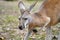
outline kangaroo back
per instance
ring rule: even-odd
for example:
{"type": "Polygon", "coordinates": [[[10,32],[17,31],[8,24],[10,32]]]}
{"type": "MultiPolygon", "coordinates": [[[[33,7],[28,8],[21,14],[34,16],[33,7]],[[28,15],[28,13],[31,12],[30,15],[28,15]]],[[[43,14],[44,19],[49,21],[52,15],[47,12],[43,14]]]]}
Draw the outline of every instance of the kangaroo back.
{"type": "Polygon", "coordinates": [[[53,25],[59,22],[60,22],[60,0],[52,0],[54,1],[50,0],[44,0],[46,1],[42,4],[43,6],[44,7],[40,10],[40,14],[43,14],[41,15],[45,14],[49,17],[51,18],[50,26],[51,25],[53,25]]]}

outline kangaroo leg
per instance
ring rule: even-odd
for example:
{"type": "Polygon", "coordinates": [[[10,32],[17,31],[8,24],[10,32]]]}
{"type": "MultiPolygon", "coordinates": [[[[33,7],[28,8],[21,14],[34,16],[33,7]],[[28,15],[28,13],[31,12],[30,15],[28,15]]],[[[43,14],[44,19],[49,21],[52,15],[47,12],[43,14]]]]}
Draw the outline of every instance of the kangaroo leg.
{"type": "Polygon", "coordinates": [[[28,31],[25,36],[23,40],[28,40],[30,33],[31,35],[32,30],[28,30],[28,31]]]}
{"type": "Polygon", "coordinates": [[[60,27],[58,27],[58,32],[59,32],[58,36],[58,40],[60,40],[60,27]]]}
{"type": "Polygon", "coordinates": [[[46,36],[45,40],[52,40],[52,31],[51,27],[47,27],[46,30],[46,36]]]}

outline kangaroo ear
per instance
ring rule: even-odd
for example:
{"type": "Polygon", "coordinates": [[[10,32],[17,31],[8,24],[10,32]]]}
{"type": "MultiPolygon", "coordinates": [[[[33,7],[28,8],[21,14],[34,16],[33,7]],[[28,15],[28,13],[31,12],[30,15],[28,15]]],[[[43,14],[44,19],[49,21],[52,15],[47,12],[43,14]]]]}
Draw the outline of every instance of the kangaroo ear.
{"type": "Polygon", "coordinates": [[[24,3],[21,1],[18,3],[18,7],[19,7],[21,12],[25,12],[23,11],[26,10],[24,3]]]}
{"type": "Polygon", "coordinates": [[[21,0],[18,5],[20,9],[21,9],[25,10],[25,6],[23,2],[21,0]]]}
{"type": "Polygon", "coordinates": [[[28,10],[31,11],[36,4],[37,4],[38,0],[35,2],[35,3],[30,6],[28,10]]]}

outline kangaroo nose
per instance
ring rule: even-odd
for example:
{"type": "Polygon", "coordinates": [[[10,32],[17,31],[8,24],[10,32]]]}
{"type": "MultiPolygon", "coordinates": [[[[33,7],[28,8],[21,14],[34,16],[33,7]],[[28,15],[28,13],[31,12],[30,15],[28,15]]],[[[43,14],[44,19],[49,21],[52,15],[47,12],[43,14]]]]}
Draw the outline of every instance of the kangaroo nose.
{"type": "Polygon", "coordinates": [[[22,26],[19,26],[19,29],[22,30],[23,30],[22,26]]]}

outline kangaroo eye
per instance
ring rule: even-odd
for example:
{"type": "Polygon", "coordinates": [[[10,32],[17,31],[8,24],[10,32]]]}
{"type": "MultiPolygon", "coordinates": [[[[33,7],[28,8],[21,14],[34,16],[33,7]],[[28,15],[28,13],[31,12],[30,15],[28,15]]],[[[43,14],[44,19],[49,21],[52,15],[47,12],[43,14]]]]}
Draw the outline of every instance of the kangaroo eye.
{"type": "Polygon", "coordinates": [[[24,18],[24,20],[27,20],[29,18],[24,18]]]}

